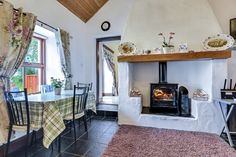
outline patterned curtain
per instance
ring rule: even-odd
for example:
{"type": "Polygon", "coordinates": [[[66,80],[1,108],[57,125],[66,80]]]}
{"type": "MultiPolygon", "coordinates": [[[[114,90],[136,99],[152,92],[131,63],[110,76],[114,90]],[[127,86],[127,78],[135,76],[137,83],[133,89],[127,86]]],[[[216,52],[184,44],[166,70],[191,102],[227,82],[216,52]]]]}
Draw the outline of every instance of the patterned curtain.
{"type": "Polygon", "coordinates": [[[69,33],[61,29],[58,29],[57,33],[56,31],[56,38],[58,47],[60,54],[62,70],[65,78],[65,90],[71,90],[72,88],[72,82],[71,65],[71,60],[70,55],[71,57],[69,46],[70,48],[70,37],[69,33]]]}
{"type": "Polygon", "coordinates": [[[31,41],[36,21],[36,16],[30,13],[23,13],[22,8],[15,10],[12,5],[8,2],[4,0],[0,0],[0,144],[6,142],[8,131],[7,129],[9,124],[9,118],[7,113],[7,109],[3,93],[4,89],[9,90],[10,77],[13,76],[22,63],[27,52],[29,45],[31,41]]]}
{"type": "Polygon", "coordinates": [[[108,50],[104,47],[103,46],[104,59],[105,59],[109,69],[112,73],[113,77],[113,86],[112,95],[117,96],[118,94],[118,85],[117,76],[116,69],[114,61],[114,57],[113,53],[108,50]]]}

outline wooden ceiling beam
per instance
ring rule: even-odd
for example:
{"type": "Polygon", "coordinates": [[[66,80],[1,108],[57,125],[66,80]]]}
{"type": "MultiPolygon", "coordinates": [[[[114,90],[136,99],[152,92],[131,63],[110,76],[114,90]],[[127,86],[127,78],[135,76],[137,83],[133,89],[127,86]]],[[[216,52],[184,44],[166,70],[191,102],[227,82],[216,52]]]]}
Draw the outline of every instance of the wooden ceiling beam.
{"type": "Polygon", "coordinates": [[[89,19],[95,15],[98,11],[108,0],[56,0],[69,10],[83,21],[86,23],[89,19]]]}
{"type": "Polygon", "coordinates": [[[96,13],[99,9],[99,8],[93,0],[92,1],[90,0],[84,0],[83,3],[84,7],[88,9],[88,11],[93,12],[91,13],[96,13]]]}
{"type": "Polygon", "coordinates": [[[78,17],[83,21],[85,21],[87,20],[83,17],[88,16],[83,14],[85,13],[82,13],[75,9],[70,9],[74,7],[74,2],[70,1],[62,0],[58,0],[58,2],[59,2],[65,7],[78,17]]]}
{"type": "Polygon", "coordinates": [[[75,7],[76,6],[78,7],[74,9],[78,10],[76,11],[79,15],[80,18],[84,18],[86,20],[83,22],[87,22],[88,20],[87,16],[88,17],[92,17],[94,14],[92,11],[85,7],[84,1],[79,1],[77,0],[73,2],[75,7]]]}

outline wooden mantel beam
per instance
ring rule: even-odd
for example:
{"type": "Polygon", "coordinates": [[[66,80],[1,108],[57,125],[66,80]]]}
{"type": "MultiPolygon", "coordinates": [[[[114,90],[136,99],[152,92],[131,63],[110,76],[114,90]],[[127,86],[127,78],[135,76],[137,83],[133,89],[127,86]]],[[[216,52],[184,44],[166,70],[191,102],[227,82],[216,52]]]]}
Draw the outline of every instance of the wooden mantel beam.
{"type": "Polygon", "coordinates": [[[129,55],[123,56],[125,55],[119,56],[118,57],[118,62],[129,62],[133,63],[138,62],[150,62],[169,61],[184,61],[199,60],[203,60],[210,59],[208,60],[217,59],[224,59],[231,58],[231,50],[225,50],[223,51],[202,51],[198,52],[180,53],[161,54],[157,54],[139,55],[129,55]]]}

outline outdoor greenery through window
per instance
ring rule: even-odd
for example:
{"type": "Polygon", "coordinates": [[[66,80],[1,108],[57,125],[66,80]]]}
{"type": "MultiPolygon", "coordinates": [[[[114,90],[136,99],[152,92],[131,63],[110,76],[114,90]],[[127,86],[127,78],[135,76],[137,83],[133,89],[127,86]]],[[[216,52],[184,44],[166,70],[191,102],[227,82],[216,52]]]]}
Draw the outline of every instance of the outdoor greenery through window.
{"type": "Polygon", "coordinates": [[[21,68],[19,68],[15,74],[11,79],[11,90],[13,91],[17,91],[22,90],[26,87],[29,94],[33,93],[37,93],[40,92],[40,87],[42,86],[40,85],[44,83],[44,72],[45,68],[44,61],[44,46],[45,40],[37,37],[33,37],[31,42],[26,56],[25,57],[24,63],[22,64],[21,68]]]}

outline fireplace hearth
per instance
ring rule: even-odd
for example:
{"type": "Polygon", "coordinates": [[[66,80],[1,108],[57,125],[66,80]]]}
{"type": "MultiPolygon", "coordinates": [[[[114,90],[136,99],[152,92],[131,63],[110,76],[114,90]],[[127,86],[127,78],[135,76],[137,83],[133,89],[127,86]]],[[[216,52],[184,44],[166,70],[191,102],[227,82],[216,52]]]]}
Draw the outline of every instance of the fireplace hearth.
{"type": "MultiPolygon", "coordinates": [[[[214,102],[215,101],[200,101],[189,98],[194,89],[203,87],[206,92],[210,93],[210,98],[221,96],[219,92],[221,87],[219,82],[223,82],[227,75],[227,59],[221,57],[222,51],[216,59],[210,57],[208,54],[213,52],[201,52],[195,53],[160,54],[124,56],[118,57],[118,59],[125,59],[119,61],[119,89],[120,93],[119,98],[119,108],[118,123],[121,125],[131,125],[180,130],[203,132],[207,132],[217,134],[221,132],[224,121],[222,119],[219,115],[220,110],[214,102]],[[180,87],[185,84],[188,92],[184,88],[181,93],[185,96],[181,105],[185,108],[184,102],[186,102],[186,106],[191,106],[191,117],[184,117],[175,114],[155,113],[150,113],[150,83],[160,83],[158,79],[156,79],[158,64],[161,61],[168,61],[168,78],[166,83],[178,83],[177,96],[180,92],[180,87]],[[142,96],[134,97],[129,96],[130,90],[135,87],[139,89],[142,93],[142,96]],[[192,56],[197,56],[198,57],[202,55],[209,59],[199,61],[199,59],[190,57],[192,56]],[[172,57],[179,55],[181,56],[177,59],[172,57]],[[188,77],[180,74],[182,73],[188,74],[188,77]],[[184,60],[192,60],[187,62],[181,62],[184,60]],[[175,60],[179,62],[170,62],[175,60]],[[198,76],[196,78],[196,70],[198,76]]],[[[214,52],[214,54],[218,54],[220,52],[214,52]]],[[[179,96],[176,97],[179,101],[179,96]]]]}

